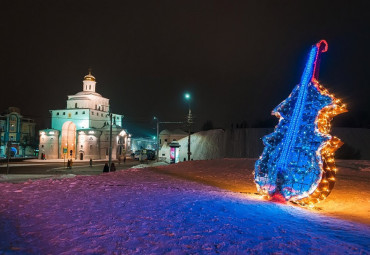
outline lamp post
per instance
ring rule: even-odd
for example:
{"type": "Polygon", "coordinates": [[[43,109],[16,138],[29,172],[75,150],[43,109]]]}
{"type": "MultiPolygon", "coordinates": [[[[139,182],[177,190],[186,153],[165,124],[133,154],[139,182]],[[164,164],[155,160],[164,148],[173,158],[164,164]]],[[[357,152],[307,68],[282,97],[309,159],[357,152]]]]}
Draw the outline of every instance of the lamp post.
{"type": "Polygon", "coordinates": [[[188,114],[187,118],[188,130],[188,161],[190,161],[191,155],[191,132],[192,116],[191,112],[190,103],[191,97],[189,93],[186,93],[185,96],[186,101],[187,99],[188,105],[188,114]]]}
{"type": "Polygon", "coordinates": [[[153,118],[155,119],[157,123],[156,122],[157,134],[156,136],[157,140],[157,146],[156,150],[157,156],[157,163],[159,160],[159,119],[156,117],[153,118]]]}
{"type": "Polygon", "coordinates": [[[110,121],[110,129],[109,144],[109,172],[111,172],[112,156],[112,124],[113,126],[112,118],[112,113],[109,113],[110,121]]]}
{"type": "Polygon", "coordinates": [[[2,136],[3,131],[1,127],[0,130],[0,158],[2,154],[2,138],[1,140],[2,136]]]}

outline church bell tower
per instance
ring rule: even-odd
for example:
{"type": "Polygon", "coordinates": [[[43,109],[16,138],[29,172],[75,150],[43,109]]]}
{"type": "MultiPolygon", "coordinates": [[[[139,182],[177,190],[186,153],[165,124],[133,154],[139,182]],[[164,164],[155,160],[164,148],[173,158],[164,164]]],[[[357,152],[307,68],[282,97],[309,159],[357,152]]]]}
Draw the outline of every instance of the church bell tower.
{"type": "Polygon", "coordinates": [[[85,76],[84,75],[83,86],[83,91],[90,92],[95,92],[96,80],[94,76],[92,76],[91,71],[91,69],[89,69],[89,74],[85,76]]]}

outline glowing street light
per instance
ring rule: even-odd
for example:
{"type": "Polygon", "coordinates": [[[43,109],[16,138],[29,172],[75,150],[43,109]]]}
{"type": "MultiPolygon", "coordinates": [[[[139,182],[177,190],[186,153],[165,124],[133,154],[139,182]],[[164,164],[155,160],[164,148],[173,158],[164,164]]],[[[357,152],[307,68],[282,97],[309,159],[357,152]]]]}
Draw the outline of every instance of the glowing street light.
{"type": "Polygon", "coordinates": [[[184,97],[188,102],[188,107],[189,107],[187,119],[188,127],[188,157],[188,161],[190,161],[191,155],[191,151],[190,147],[191,143],[191,132],[192,116],[190,106],[190,101],[191,97],[190,93],[185,93],[184,97]]]}

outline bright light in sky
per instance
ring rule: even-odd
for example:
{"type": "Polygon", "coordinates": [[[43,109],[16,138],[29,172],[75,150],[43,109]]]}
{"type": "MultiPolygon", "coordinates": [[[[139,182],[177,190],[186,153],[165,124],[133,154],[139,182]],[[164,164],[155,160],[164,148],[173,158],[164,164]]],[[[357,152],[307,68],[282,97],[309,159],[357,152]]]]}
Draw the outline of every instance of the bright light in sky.
{"type": "Polygon", "coordinates": [[[189,100],[190,98],[190,94],[188,93],[185,94],[185,99],[189,100]]]}

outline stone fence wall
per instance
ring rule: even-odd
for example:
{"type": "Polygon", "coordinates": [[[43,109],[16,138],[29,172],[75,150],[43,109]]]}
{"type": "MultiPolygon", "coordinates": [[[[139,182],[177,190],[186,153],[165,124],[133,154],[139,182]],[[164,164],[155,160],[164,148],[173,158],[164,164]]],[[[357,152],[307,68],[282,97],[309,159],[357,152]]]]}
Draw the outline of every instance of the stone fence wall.
{"type": "MultiPolygon", "coordinates": [[[[197,160],[205,159],[228,158],[258,158],[261,154],[264,147],[262,141],[262,137],[267,134],[273,132],[273,128],[243,128],[239,129],[231,129],[225,130],[219,129],[199,132],[192,135],[191,138],[191,145],[192,159],[197,160]]],[[[342,140],[344,144],[336,153],[336,158],[351,159],[363,159],[370,160],[370,129],[350,128],[333,128],[331,134],[336,136],[342,140]]],[[[188,138],[186,137],[178,141],[180,144],[180,161],[187,157],[187,148],[188,138]]]]}

